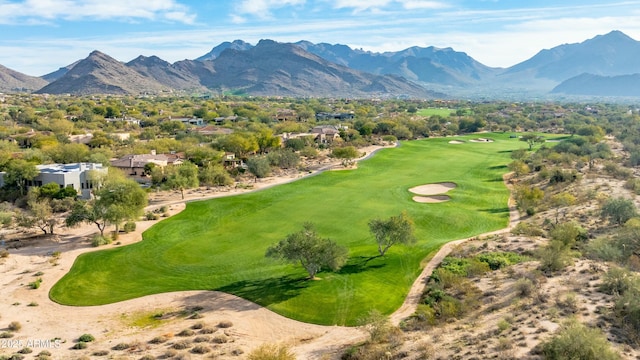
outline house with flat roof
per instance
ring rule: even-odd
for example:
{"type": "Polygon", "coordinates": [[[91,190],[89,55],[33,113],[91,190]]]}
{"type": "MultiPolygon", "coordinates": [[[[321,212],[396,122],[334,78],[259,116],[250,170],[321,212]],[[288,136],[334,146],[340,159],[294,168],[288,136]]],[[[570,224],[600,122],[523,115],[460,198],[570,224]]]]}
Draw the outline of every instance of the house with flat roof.
{"type": "MultiPolygon", "coordinates": [[[[35,186],[40,187],[49,183],[57,183],[61,188],[68,187],[73,187],[77,192],[79,197],[86,199],[91,198],[91,191],[93,188],[90,175],[91,171],[107,172],[109,169],[98,163],[74,163],[70,164],[55,164],[35,165],[40,173],[32,180],[26,182],[27,189],[35,186]]],[[[4,186],[4,180],[5,172],[0,172],[0,186],[4,186]]]]}

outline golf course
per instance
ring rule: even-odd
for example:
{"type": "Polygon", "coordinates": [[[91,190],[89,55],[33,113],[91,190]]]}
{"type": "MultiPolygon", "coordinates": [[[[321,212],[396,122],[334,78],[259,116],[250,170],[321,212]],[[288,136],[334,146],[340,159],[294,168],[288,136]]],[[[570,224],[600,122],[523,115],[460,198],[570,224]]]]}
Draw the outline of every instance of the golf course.
{"type": "Polygon", "coordinates": [[[389,315],[401,305],[427,257],[444,243],[507,227],[509,217],[508,190],[502,181],[512,150],[528,147],[526,143],[507,134],[481,134],[488,141],[474,142],[478,135],[455,137],[458,143],[450,144],[451,138],[436,138],[405,142],[396,148],[383,149],[351,171],[329,171],[290,183],[251,193],[188,203],[185,210],[158,223],[143,233],[143,241],[130,245],[86,253],[78,257],[70,271],[51,289],[50,298],[61,304],[77,306],[101,305],[158,293],[189,290],[216,290],[240,296],[285,316],[305,322],[329,325],[354,325],[372,308],[389,315]],[[265,250],[291,233],[299,231],[305,221],[315,224],[318,234],[349,248],[348,262],[337,272],[321,271],[316,280],[308,280],[308,273],[299,265],[286,263],[265,257],[265,250]],[[411,245],[395,245],[382,257],[378,256],[377,245],[366,224],[373,218],[387,218],[403,211],[414,221],[417,242],[411,245]],[[455,187],[446,193],[451,199],[438,203],[422,203],[414,201],[410,188],[431,183],[455,183],[455,187]]]}

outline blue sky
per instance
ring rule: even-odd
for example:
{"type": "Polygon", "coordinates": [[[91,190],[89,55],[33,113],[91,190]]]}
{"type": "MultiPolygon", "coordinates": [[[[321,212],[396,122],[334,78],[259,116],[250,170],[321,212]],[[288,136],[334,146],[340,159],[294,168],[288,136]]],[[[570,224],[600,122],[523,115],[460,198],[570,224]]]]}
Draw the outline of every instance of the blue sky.
{"type": "Polygon", "coordinates": [[[396,51],[412,46],[452,47],[455,51],[462,51],[488,66],[507,67],[528,59],[542,49],[568,43],[576,43],[613,30],[619,30],[640,41],[640,1],[506,0],[214,0],[0,0],[0,64],[23,73],[39,76],[83,58],[96,48],[125,63],[139,55],[156,55],[170,62],[199,57],[221,42],[241,39],[254,44],[262,38],[285,42],[307,40],[313,42],[339,43],[372,51],[396,51]]]}

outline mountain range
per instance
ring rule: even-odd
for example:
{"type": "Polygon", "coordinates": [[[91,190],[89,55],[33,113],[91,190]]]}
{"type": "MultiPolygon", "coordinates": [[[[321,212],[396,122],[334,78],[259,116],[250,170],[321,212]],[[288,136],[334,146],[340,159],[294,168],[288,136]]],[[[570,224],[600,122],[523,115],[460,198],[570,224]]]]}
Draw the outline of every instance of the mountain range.
{"type": "Polygon", "coordinates": [[[412,47],[396,52],[379,53],[350,48],[346,45],[308,42],[282,43],[263,39],[254,46],[241,40],[221,43],[206,54],[194,60],[182,60],[172,64],[155,56],[140,56],[126,63],[121,62],[99,51],[93,51],[89,56],[41,77],[32,77],[9,69],[0,65],[0,91],[29,91],[54,94],[93,94],[98,93],[121,94],[159,93],[180,91],[195,92],[234,93],[265,96],[318,97],[394,97],[427,98],[454,96],[470,96],[502,98],[516,95],[524,97],[580,95],[593,96],[640,96],[640,43],[618,30],[579,43],[562,45],[541,51],[531,58],[508,68],[493,68],[482,64],[465,53],[448,48],[412,47]]]}

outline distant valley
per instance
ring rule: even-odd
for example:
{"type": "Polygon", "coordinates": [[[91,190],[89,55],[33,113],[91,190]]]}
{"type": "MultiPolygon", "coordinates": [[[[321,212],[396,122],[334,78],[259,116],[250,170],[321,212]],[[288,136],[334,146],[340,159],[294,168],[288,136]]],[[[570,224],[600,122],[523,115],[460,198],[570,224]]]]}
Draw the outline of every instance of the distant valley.
{"type": "Polygon", "coordinates": [[[172,64],[155,56],[140,56],[126,63],[117,60],[99,51],[93,51],[89,56],[41,77],[25,75],[0,65],[0,92],[32,92],[44,94],[156,94],[176,92],[298,97],[403,98],[438,98],[457,97],[480,98],[545,98],[580,96],[607,97],[636,97],[640,95],[640,43],[617,30],[579,43],[560,45],[551,49],[542,50],[532,58],[508,68],[495,68],[486,66],[464,53],[449,48],[413,47],[395,52],[375,53],[351,48],[345,45],[307,42],[281,43],[270,40],[262,40],[254,46],[241,40],[222,43],[197,59],[179,61],[172,64]]]}

